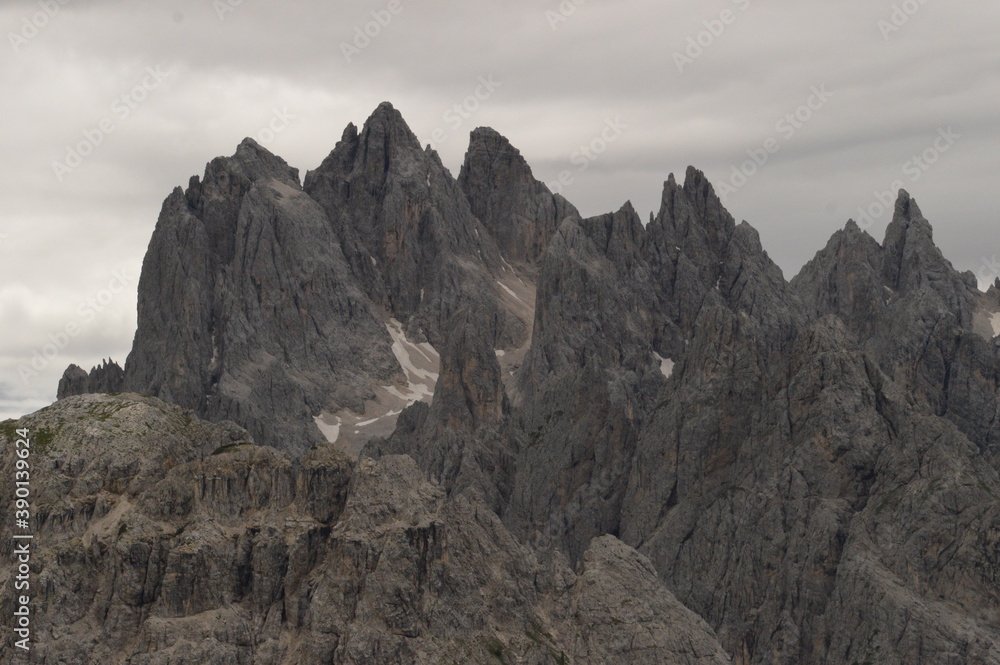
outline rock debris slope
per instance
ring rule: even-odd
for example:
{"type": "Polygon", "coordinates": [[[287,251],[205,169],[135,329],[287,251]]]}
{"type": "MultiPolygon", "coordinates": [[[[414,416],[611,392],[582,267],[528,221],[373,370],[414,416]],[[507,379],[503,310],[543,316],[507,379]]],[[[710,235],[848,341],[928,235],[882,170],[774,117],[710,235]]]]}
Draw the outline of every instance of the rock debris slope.
{"type": "MultiPolygon", "coordinates": [[[[517,149],[491,128],[475,129],[458,179],[421,145],[392,105],[382,104],[360,130],[349,124],[337,146],[300,187],[296,170],[249,140],[168,198],[144,262],[138,332],[123,378],[127,395],[72,397],[30,417],[46,433],[39,515],[45,593],[37,616],[49,662],[195,663],[473,663],[1000,664],[1000,400],[1000,280],[984,294],[935,247],[930,224],[904,191],[881,244],[850,221],[790,283],[767,255],[754,228],[727,213],[703,172],[665,181],[659,210],[645,225],[631,205],[587,219],[538,181],[517,149]]],[[[81,369],[69,369],[59,394],[101,391],[81,369]]]]}

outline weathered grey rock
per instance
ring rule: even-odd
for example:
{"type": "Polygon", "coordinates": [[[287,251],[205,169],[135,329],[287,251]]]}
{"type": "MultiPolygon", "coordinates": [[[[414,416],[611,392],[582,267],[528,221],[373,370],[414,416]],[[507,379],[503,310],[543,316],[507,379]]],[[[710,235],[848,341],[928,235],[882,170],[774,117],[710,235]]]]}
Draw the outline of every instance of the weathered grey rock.
{"type": "MultiPolygon", "coordinates": [[[[452,496],[426,479],[410,457],[364,458],[355,468],[329,445],[313,449],[298,463],[272,448],[256,447],[235,424],[209,424],[180,409],[151,398],[128,394],[114,397],[93,395],[68,398],[17,423],[34,433],[33,463],[36,475],[32,595],[33,662],[173,664],[244,663],[248,665],[430,663],[662,663],[721,665],[729,662],[708,626],[670,596],[645,558],[609,536],[594,542],[578,575],[558,557],[542,562],[509,534],[497,516],[467,495],[452,496]]],[[[14,453],[10,420],[0,429],[0,508],[9,509],[14,453]]],[[[11,603],[10,567],[0,568],[0,603],[11,603]]],[[[0,650],[1,665],[20,663],[20,655],[10,648],[0,650]]],[[[5,538],[0,546],[9,558],[12,539],[5,538]]]]}
{"type": "Polygon", "coordinates": [[[510,404],[503,386],[500,365],[487,333],[477,325],[468,311],[461,311],[449,323],[449,337],[441,356],[440,372],[431,405],[416,403],[401,414],[396,430],[389,439],[372,441],[363,451],[364,456],[376,458],[391,454],[405,454],[413,458],[428,477],[451,493],[472,492],[494,512],[500,512],[509,500],[519,444],[518,431],[509,424],[510,404]]]}
{"type": "Polygon", "coordinates": [[[72,364],[67,367],[59,382],[57,392],[57,399],[62,399],[67,397],[85,394],[91,392],[89,388],[89,374],[79,366],[72,364]]]}
{"type": "MultiPolygon", "coordinates": [[[[535,338],[521,379],[534,376],[523,392],[548,382],[559,387],[546,397],[515,405],[515,416],[531,413],[543,424],[519,456],[514,494],[503,519],[532,543],[565,547],[574,559],[582,555],[581,536],[610,531],[648,554],[676,596],[715,627],[725,648],[740,663],[840,663],[845,648],[864,656],[856,662],[925,662],[974,654],[978,662],[995,662],[996,623],[981,613],[997,590],[990,582],[965,607],[923,616],[918,640],[906,642],[906,618],[926,601],[925,592],[901,580],[907,598],[893,605],[872,588],[840,581],[838,569],[861,518],[881,523],[870,508],[889,484],[917,495],[939,486],[909,485],[920,472],[920,454],[906,455],[907,462],[881,467],[888,449],[921,450],[932,444],[964,468],[981,467],[962,528],[933,521],[934,538],[945,548],[958,545],[951,533],[972,528],[995,494],[995,473],[981,464],[977,451],[945,422],[910,406],[906,387],[891,382],[836,318],[816,319],[769,260],[751,226],[732,222],[699,172],[690,172],[683,188],[668,180],[661,214],[643,234],[614,233],[615,225],[595,223],[554,238],[540,277],[535,338]],[[614,371],[637,366],[629,350],[661,351],[678,361],[670,380],[658,384],[654,408],[639,382],[617,384],[636,408],[606,410],[599,398],[614,371]],[[870,621],[891,637],[872,639],[867,647],[842,634],[847,610],[827,611],[835,598],[850,598],[853,613],[874,612],[870,621]],[[565,382],[573,362],[597,368],[585,384],[565,382]],[[641,307],[644,282],[662,285],[651,296],[657,307],[641,307]],[[613,274],[628,294],[619,294],[594,275],[613,274]],[[621,415],[630,415],[633,435],[621,436],[621,415]],[[581,353],[570,354],[577,331],[594,346],[578,343],[581,353]],[[571,295],[580,291],[602,304],[596,307],[571,295]],[[559,264],[564,236],[572,250],[559,264]],[[891,621],[878,613],[883,605],[893,608],[891,621]],[[933,616],[946,628],[933,634],[933,616]],[[842,651],[830,648],[836,634],[842,651]]],[[[926,556],[900,533],[892,531],[877,547],[901,562],[926,556]]],[[[991,556],[992,540],[976,541],[974,558],[991,556]]]]}
{"type": "Polygon", "coordinates": [[[1000,428],[995,427],[1000,411],[1000,357],[987,316],[1000,308],[990,304],[990,296],[979,293],[972,273],[958,273],[933,242],[931,226],[907,192],[901,191],[884,241],[881,246],[851,223],[805,266],[791,284],[818,314],[834,313],[842,319],[884,371],[935,414],[947,417],[981,448],[995,458],[1000,450],[1000,428]]]}
{"type": "Polygon", "coordinates": [[[603,536],[594,540],[584,554],[579,576],[555,611],[564,623],[566,634],[575,638],[567,652],[567,663],[628,663],[638,665],[656,665],[666,662],[683,662],[703,664],[729,663],[730,659],[711,636],[711,631],[706,623],[677,601],[672,594],[657,591],[657,573],[648,559],[612,536],[603,536]],[[574,623],[588,625],[588,630],[582,633],[575,629],[574,623]]]}
{"type": "Polygon", "coordinates": [[[537,546],[563,546],[575,562],[593,537],[606,533],[617,533],[620,500],[644,406],[665,381],[653,356],[656,302],[641,252],[645,241],[642,226],[630,204],[616,213],[581,221],[566,219],[553,238],[541,268],[532,345],[519,373],[515,415],[524,431],[525,445],[519,456],[511,503],[503,517],[516,533],[537,546]]]}
{"type": "MultiPolygon", "coordinates": [[[[789,285],[750,226],[731,218],[702,172],[689,168],[682,186],[669,177],[658,214],[644,228],[632,207],[584,220],[546,191],[511,145],[492,130],[476,130],[458,183],[388,105],[381,105],[360,133],[353,125],[301,192],[294,170],[250,142],[167,201],[144,271],[137,342],[125,373],[149,390],[217,419],[230,417],[251,429],[208,424],[147,397],[72,397],[26,420],[44,440],[38,514],[43,583],[38,626],[48,641],[42,662],[229,663],[687,663],[840,665],[846,663],[1000,663],[1000,508],[998,401],[1000,281],[983,295],[942,256],[916,203],[903,191],[882,245],[849,222],[789,285]],[[442,360],[432,403],[405,408],[390,437],[370,441],[356,467],[329,445],[310,446],[316,410],[358,406],[376,385],[401,381],[384,325],[390,316],[402,320],[411,339],[432,341],[442,360]],[[257,448],[249,434],[284,449],[257,448]]],[[[10,451],[0,470],[0,511],[10,496],[10,451]]]]}
{"type": "Polygon", "coordinates": [[[360,133],[350,124],[337,147],[317,170],[308,174],[303,192],[296,170],[248,138],[232,157],[214,159],[183,193],[179,188],[166,200],[146,257],[139,287],[139,324],[122,385],[113,385],[104,369],[84,386],[75,371],[65,376],[66,394],[121,388],[160,397],[214,420],[231,419],[248,428],[259,442],[298,454],[323,438],[313,418],[346,410],[364,414],[377,388],[405,383],[384,325],[391,316],[400,319],[411,339],[444,345],[452,316],[462,310],[485,332],[490,348],[518,350],[525,345],[530,330],[533,284],[526,282],[502,256],[488,230],[472,215],[467,198],[433,151],[423,151],[398,112],[386,103],[377,108],[360,133]]]}
{"type": "Polygon", "coordinates": [[[535,265],[541,260],[550,239],[562,221],[568,217],[580,218],[577,211],[562,195],[553,194],[545,184],[535,179],[529,166],[520,153],[506,138],[491,128],[481,127],[471,132],[470,143],[458,179],[459,184],[469,201],[472,212],[492,235],[504,257],[517,265],[535,265]]]}
{"type": "Polygon", "coordinates": [[[191,409],[212,420],[231,419],[250,429],[257,441],[299,454],[323,439],[312,418],[324,410],[361,409],[373,382],[390,383],[400,372],[380,316],[351,274],[325,212],[299,187],[297,171],[248,138],[231,158],[218,158],[208,165],[203,181],[194,177],[185,193],[178,188],[166,201],[144,262],[139,288],[139,325],[126,368],[125,389],[156,396],[191,409]]]}
{"type": "Polygon", "coordinates": [[[306,174],[305,191],[325,208],[351,264],[370,297],[404,323],[407,331],[415,340],[425,336],[436,348],[445,343],[447,322],[458,311],[467,309],[488,332],[495,348],[519,347],[527,335],[527,325],[504,306],[497,283],[513,271],[505,265],[493,238],[471,211],[466,197],[433,150],[423,150],[400,114],[388,103],[382,103],[359,132],[350,124],[341,140],[319,168],[306,174]]]}
{"type": "Polygon", "coordinates": [[[445,428],[474,430],[481,427],[499,425],[507,409],[499,362],[490,339],[469,312],[461,311],[449,323],[450,333],[441,356],[440,373],[430,411],[431,417],[445,428]]]}
{"type": "Polygon", "coordinates": [[[57,393],[57,399],[91,393],[114,393],[123,391],[124,377],[124,372],[118,364],[109,359],[94,367],[89,374],[77,365],[71,364],[64,373],[59,383],[57,393]]]}
{"type": "Polygon", "coordinates": [[[922,584],[903,571],[940,569],[944,562],[928,563],[925,547],[910,539],[923,530],[942,548],[969,548],[971,558],[991,558],[992,535],[969,546],[963,533],[977,531],[984,512],[993,515],[997,474],[979,461],[978,451],[945,421],[915,412],[905,395],[853,343],[839,320],[828,316],[798,334],[788,362],[763,364],[754,350],[762,331],[743,317],[717,305],[705,317],[655,415],[639,439],[623,511],[622,538],[648,555],[679,599],[706,619],[717,631],[725,648],[740,663],[961,662],[960,658],[938,659],[941,653],[969,653],[968,635],[995,647],[977,647],[975,662],[997,662],[997,623],[981,613],[996,592],[995,583],[978,583],[973,596],[961,582],[935,592],[947,598],[961,593],[965,604],[918,615],[932,598],[922,584]],[[950,505],[957,486],[969,482],[979,489],[963,495],[963,508],[949,519],[909,516],[902,523],[884,512],[899,491],[930,505],[950,505]],[[898,572],[876,584],[843,575],[848,568],[892,554],[898,572]],[[975,481],[958,481],[946,469],[966,468],[975,481]],[[941,456],[930,468],[925,450],[941,456]],[[879,534],[877,548],[867,545],[873,532],[879,534]]]}
{"type": "MultiPolygon", "coordinates": [[[[701,172],[689,168],[683,188],[671,176],[664,186],[661,210],[645,229],[629,204],[617,213],[575,222],[567,219],[553,238],[540,275],[532,348],[518,377],[521,401],[513,400],[530,444],[520,455],[512,503],[503,516],[512,529],[533,543],[565,547],[575,561],[592,537],[605,533],[622,533],[622,501],[627,489],[636,443],[650,414],[663,399],[664,367],[684,363],[691,343],[709,314],[719,308],[753,321],[755,339],[745,358],[750,372],[784,357],[796,322],[807,314],[761,246],[756,232],[746,223],[736,225],[701,172]]],[[[717,355],[733,352],[720,344],[717,355]]],[[[654,501],[653,514],[662,509],[654,501]]]]}

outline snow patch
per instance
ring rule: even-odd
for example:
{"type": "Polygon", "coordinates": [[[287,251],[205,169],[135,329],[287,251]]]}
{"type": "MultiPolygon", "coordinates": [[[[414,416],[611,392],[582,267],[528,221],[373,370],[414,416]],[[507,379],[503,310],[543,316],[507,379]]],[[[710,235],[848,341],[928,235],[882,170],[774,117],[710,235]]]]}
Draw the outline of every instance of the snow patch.
{"type": "Polygon", "coordinates": [[[405,408],[418,401],[431,402],[437,381],[440,364],[439,355],[430,343],[416,343],[408,339],[400,322],[394,318],[385,325],[392,341],[392,351],[406,379],[406,383],[374,386],[374,396],[366,401],[363,410],[357,411],[345,408],[335,413],[322,412],[313,419],[326,440],[353,457],[357,457],[365,444],[374,437],[390,435],[394,429],[397,418],[405,408]]]}
{"type": "Polygon", "coordinates": [[[216,333],[213,331],[211,335],[212,355],[209,364],[209,371],[213,373],[218,366],[219,360],[217,340],[216,333]]]}
{"type": "Polygon", "coordinates": [[[660,370],[664,377],[669,378],[672,374],[675,364],[673,360],[668,358],[664,358],[655,352],[653,352],[654,357],[660,362],[660,370]]]}
{"type": "Polygon", "coordinates": [[[362,427],[366,427],[375,423],[385,418],[388,418],[396,416],[400,414],[402,410],[398,410],[394,411],[391,411],[380,417],[356,423],[355,427],[359,428],[362,427]]]}
{"type": "Polygon", "coordinates": [[[340,417],[336,417],[336,424],[332,425],[326,422],[323,413],[319,416],[314,417],[314,421],[328,442],[335,444],[339,437],[342,421],[340,417]]]}
{"type": "Polygon", "coordinates": [[[408,384],[405,393],[394,386],[385,387],[387,391],[394,396],[404,400],[409,404],[432,396],[439,374],[428,368],[439,367],[439,355],[430,343],[414,343],[407,339],[400,321],[392,318],[386,327],[393,341],[392,350],[405,374],[408,384]]]}
{"type": "Polygon", "coordinates": [[[512,297],[519,302],[523,304],[527,304],[524,300],[517,295],[514,291],[499,281],[495,282],[505,291],[512,297]]]}
{"type": "Polygon", "coordinates": [[[495,353],[498,358],[503,358],[506,354],[505,350],[498,349],[494,351],[496,352],[495,353]]]}
{"type": "Polygon", "coordinates": [[[526,283],[519,277],[517,273],[514,269],[505,258],[501,254],[501,260],[503,264],[505,270],[511,272],[519,282],[523,285],[526,283]]]}

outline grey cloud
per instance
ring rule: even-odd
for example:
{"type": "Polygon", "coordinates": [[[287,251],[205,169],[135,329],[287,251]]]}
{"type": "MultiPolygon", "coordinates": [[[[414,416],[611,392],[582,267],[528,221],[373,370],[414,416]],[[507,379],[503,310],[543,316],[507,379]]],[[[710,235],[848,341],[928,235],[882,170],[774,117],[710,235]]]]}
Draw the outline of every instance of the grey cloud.
{"type": "MultiPolygon", "coordinates": [[[[0,366],[6,377],[67,308],[100,287],[106,266],[139,266],[163,198],[217,155],[231,154],[240,140],[265,128],[275,108],[287,107],[298,117],[267,146],[305,174],[332,149],[347,122],[361,123],[380,101],[392,100],[425,144],[439,127],[448,131],[438,151],[456,176],[471,129],[492,125],[522,151],[538,176],[553,185],[580,145],[594,139],[606,118],[621,115],[629,130],[575,178],[564,193],[587,214],[614,210],[630,198],[642,215],[658,207],[663,180],[694,163],[719,186],[750,151],[775,134],[776,121],[802,104],[813,85],[825,84],[836,95],[727,201],[734,215],[757,226],[765,246],[790,277],[828,238],[897,177],[903,163],[929,143],[938,127],[951,125],[966,138],[917,181],[905,183],[935,225],[937,239],[957,267],[973,270],[1000,251],[992,194],[1000,131],[994,112],[1000,95],[1000,46],[994,38],[1000,6],[928,3],[885,41],[876,22],[891,15],[893,2],[800,3],[789,0],[706,3],[689,0],[588,0],[553,29],[545,12],[560,11],[558,0],[491,0],[474,3],[401,2],[402,11],[349,63],[341,47],[389,1],[242,3],[220,21],[211,0],[184,0],[152,5],[116,0],[71,3],[17,53],[0,49],[0,83],[11,92],[0,100],[4,120],[0,223],[2,335],[0,366]],[[157,89],[62,183],[53,174],[52,163],[108,113],[115,98],[132,88],[148,66],[172,68],[177,74],[157,89]],[[725,8],[737,18],[681,73],[673,57],[725,8]],[[479,77],[492,75],[503,85],[456,126],[444,114],[474,92],[479,77]]],[[[31,390],[9,380],[4,404],[52,400],[59,373],[67,362],[92,363],[111,354],[124,361],[135,323],[119,316],[102,318],[31,390]]],[[[38,5],[21,0],[0,7],[0,25],[15,33],[38,5]]],[[[134,293],[122,294],[121,305],[134,313],[134,293]]],[[[869,230],[880,238],[886,217],[869,230]]]]}

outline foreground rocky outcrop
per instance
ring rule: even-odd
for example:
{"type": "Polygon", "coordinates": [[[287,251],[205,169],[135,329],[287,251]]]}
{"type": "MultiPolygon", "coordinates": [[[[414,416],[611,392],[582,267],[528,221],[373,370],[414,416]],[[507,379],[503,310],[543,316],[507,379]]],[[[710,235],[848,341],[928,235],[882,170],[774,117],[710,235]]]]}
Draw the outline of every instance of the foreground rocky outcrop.
{"type": "MultiPolygon", "coordinates": [[[[366,458],[355,466],[329,444],[312,449],[298,462],[271,448],[255,447],[245,431],[231,423],[211,424],[180,408],[146,397],[127,394],[118,396],[89,395],[67,399],[17,423],[33,431],[35,487],[32,662],[185,664],[396,663],[672,663],[712,665],[730,662],[708,626],[665,590],[648,560],[610,535],[594,540],[576,572],[558,554],[541,559],[515,540],[490,510],[467,495],[447,497],[442,488],[426,481],[410,457],[366,458]]],[[[12,421],[3,424],[0,492],[5,510],[12,494],[12,421]]],[[[10,571],[0,569],[0,605],[11,607],[10,571]]],[[[13,649],[0,650],[0,664],[21,662],[13,649]]],[[[3,539],[4,554],[10,556],[10,538],[3,539]]]]}

